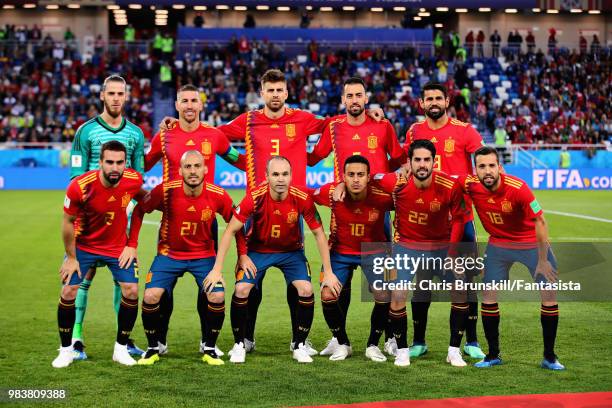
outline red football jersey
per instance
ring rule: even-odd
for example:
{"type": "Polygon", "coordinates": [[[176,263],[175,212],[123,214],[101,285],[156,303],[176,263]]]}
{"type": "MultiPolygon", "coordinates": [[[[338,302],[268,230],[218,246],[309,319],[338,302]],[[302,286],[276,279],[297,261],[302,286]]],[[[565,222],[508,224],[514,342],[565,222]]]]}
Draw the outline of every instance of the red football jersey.
{"type": "Polygon", "coordinates": [[[330,234],[329,241],[330,250],[341,254],[354,255],[359,255],[363,253],[372,253],[376,251],[362,252],[361,247],[361,242],[386,242],[384,222],[385,212],[393,210],[393,199],[391,195],[370,185],[365,199],[361,201],[355,201],[351,199],[348,193],[342,202],[333,201],[332,196],[336,185],[330,183],[314,191],[313,196],[315,203],[331,208],[330,234]]]}
{"type": "Polygon", "coordinates": [[[378,122],[366,115],[366,121],[357,127],[349,124],[345,114],[335,118],[326,126],[321,137],[315,146],[313,152],[308,155],[308,165],[312,166],[328,156],[333,150],[334,154],[334,170],[335,182],[343,181],[344,163],[347,158],[353,155],[360,155],[366,157],[369,161],[371,174],[386,173],[394,171],[406,161],[406,155],[398,141],[392,124],[386,119],[378,122]]]}
{"type": "Polygon", "coordinates": [[[307,147],[307,140],[309,135],[322,133],[326,123],[326,119],[298,109],[285,108],[285,112],[283,116],[277,119],[269,119],[262,110],[254,110],[242,114],[229,123],[218,128],[227,136],[232,139],[245,139],[245,147],[247,182],[247,189],[254,189],[265,180],[266,166],[268,160],[271,156],[280,155],[289,159],[292,166],[292,180],[295,185],[306,185],[307,147]]]}
{"type": "Polygon", "coordinates": [[[306,188],[302,187],[291,186],[287,197],[281,201],[276,201],[272,199],[268,185],[264,185],[252,190],[248,190],[246,195],[239,205],[234,210],[234,216],[244,224],[252,216],[252,227],[247,236],[248,242],[248,249],[258,252],[271,253],[288,252],[303,249],[303,242],[302,227],[300,221],[301,215],[311,230],[321,227],[320,217],[306,188]]]}
{"type": "MultiPolygon", "coordinates": [[[[412,125],[407,132],[404,148],[406,154],[412,141],[422,139],[430,140],[434,143],[436,150],[436,155],[433,169],[441,171],[455,177],[464,175],[473,174],[473,170],[471,154],[484,144],[481,136],[472,125],[449,117],[447,124],[440,129],[432,130],[429,126],[426,120],[412,125]]],[[[467,211],[465,221],[471,221],[473,217],[471,201],[468,196],[464,197],[467,211]]]]}
{"type": "Polygon", "coordinates": [[[421,189],[416,186],[413,177],[405,178],[395,173],[375,176],[375,184],[385,191],[392,194],[395,207],[394,230],[395,228],[394,242],[405,243],[407,247],[416,248],[423,248],[419,243],[428,243],[427,248],[444,247],[450,242],[459,242],[462,236],[464,219],[463,196],[461,187],[456,180],[446,174],[434,171],[432,176],[433,180],[429,187],[421,189]]]}
{"type": "Polygon", "coordinates": [[[229,152],[231,147],[227,138],[222,132],[215,128],[201,122],[200,127],[193,131],[189,132],[182,130],[178,123],[169,131],[161,131],[153,138],[149,152],[145,156],[145,171],[149,171],[161,158],[163,166],[163,181],[166,182],[180,178],[179,172],[181,156],[188,150],[198,150],[204,157],[206,166],[208,167],[208,171],[205,177],[205,181],[209,183],[213,183],[215,174],[215,162],[217,154],[222,156],[229,152]]]}
{"type": "Polygon", "coordinates": [[[115,187],[105,187],[100,180],[99,170],[92,170],[74,178],[68,186],[64,203],[64,213],[77,217],[74,224],[77,248],[95,254],[118,258],[123,250],[127,243],[126,229],[128,221],[126,209],[131,200],[138,194],[141,189],[143,182],[142,176],[134,170],[126,168],[121,179],[115,187]]]}
{"type": "Polygon", "coordinates": [[[448,122],[440,129],[432,130],[429,126],[426,120],[412,125],[407,132],[404,149],[407,153],[410,144],[415,140],[424,139],[432,141],[436,149],[436,153],[434,169],[441,171],[455,177],[469,174],[473,174],[473,170],[471,156],[478,148],[483,146],[483,141],[481,136],[472,125],[449,117],[448,122]]]}
{"type": "Polygon", "coordinates": [[[458,180],[465,192],[472,197],[474,205],[485,230],[490,234],[490,242],[495,243],[503,242],[526,243],[536,243],[535,224],[534,219],[543,213],[540,205],[525,182],[518,178],[507,174],[500,174],[501,181],[500,186],[494,193],[482,185],[476,176],[463,176],[458,180]]]}
{"type": "MultiPolygon", "coordinates": [[[[158,238],[158,254],[167,256],[174,259],[182,260],[206,258],[215,255],[214,242],[211,228],[217,213],[228,223],[232,215],[233,203],[227,192],[214,184],[205,183],[202,193],[197,197],[190,197],[185,194],[183,187],[183,180],[175,180],[156,186],[136,207],[133,214],[129,240],[129,245],[133,247],[137,246],[139,232],[144,214],[156,210],[163,211],[158,238]]],[[[244,236],[239,233],[236,238],[244,240],[244,236]]]]}

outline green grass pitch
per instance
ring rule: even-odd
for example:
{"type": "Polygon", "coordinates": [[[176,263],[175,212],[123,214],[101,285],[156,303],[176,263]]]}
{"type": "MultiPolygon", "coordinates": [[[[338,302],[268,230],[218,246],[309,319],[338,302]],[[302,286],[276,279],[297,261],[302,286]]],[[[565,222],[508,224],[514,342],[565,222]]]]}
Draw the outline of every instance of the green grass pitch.
{"type": "MultiPolygon", "coordinates": [[[[2,279],[0,327],[3,339],[0,351],[0,388],[67,389],[69,406],[184,406],[277,406],[489,395],[597,391],[612,390],[611,353],[612,307],[610,303],[562,303],[557,349],[560,359],[569,368],[564,372],[551,372],[537,368],[541,359],[542,345],[538,303],[501,303],[501,346],[505,365],[488,370],[453,368],[444,362],[448,341],[448,304],[438,303],[431,306],[427,338],[430,352],[406,369],[398,369],[390,362],[379,364],[365,360],[363,355],[369,327],[370,303],[361,303],[356,283],[348,319],[348,332],[354,347],[354,356],[343,362],[332,362],[318,356],[312,365],[299,365],[292,360],[289,350],[290,328],[282,275],[276,270],[270,270],[264,283],[264,299],[261,306],[256,331],[257,351],[248,355],[246,365],[211,367],[201,362],[198,350],[200,332],[196,309],[196,285],[190,275],[178,282],[169,336],[170,353],[153,367],[121,367],[111,361],[115,332],[110,271],[100,269],[90,291],[84,331],[89,361],[75,363],[67,369],[58,370],[51,367],[59,341],[56,329],[56,309],[60,286],[57,272],[63,255],[60,231],[63,191],[19,192],[0,192],[0,272],[2,279]]],[[[535,192],[544,209],[610,218],[612,191],[550,192],[535,192]]],[[[548,214],[551,237],[555,239],[587,238],[612,239],[612,224],[548,214]]],[[[154,255],[157,228],[153,225],[143,225],[139,247],[143,296],[145,273],[154,255]]],[[[318,297],[311,339],[319,351],[330,337],[322,315],[318,297]]],[[[228,302],[228,311],[218,345],[226,352],[232,345],[228,302]]],[[[313,272],[321,267],[312,236],[308,233],[306,245],[313,272]]],[[[224,271],[230,297],[233,286],[232,272],[235,256],[233,252],[224,271]]],[[[144,348],[146,341],[139,316],[132,336],[144,348]]],[[[244,192],[232,191],[232,196],[238,201],[244,192]]],[[[486,344],[479,321],[479,335],[482,345],[486,344]]],[[[329,211],[321,210],[322,217],[328,222],[329,211]]],[[[486,237],[479,225],[480,239],[486,237]]],[[[409,338],[413,332],[409,323],[409,338]]]]}

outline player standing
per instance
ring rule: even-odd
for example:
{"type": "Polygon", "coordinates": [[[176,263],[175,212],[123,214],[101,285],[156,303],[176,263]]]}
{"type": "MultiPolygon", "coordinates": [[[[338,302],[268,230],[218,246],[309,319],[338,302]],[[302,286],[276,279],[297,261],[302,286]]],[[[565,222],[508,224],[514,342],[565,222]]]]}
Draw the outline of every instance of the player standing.
{"type": "Polygon", "coordinates": [[[209,290],[222,280],[222,268],[225,255],[229,248],[231,237],[242,229],[248,218],[252,217],[253,223],[248,239],[248,257],[252,262],[251,266],[236,269],[236,282],[231,309],[231,319],[235,342],[230,354],[230,362],[241,363],[245,361],[246,350],[244,344],[250,290],[262,280],[268,268],[277,267],[283,272],[287,285],[295,286],[298,293],[298,304],[296,310],[296,329],[293,335],[293,358],[302,363],[309,363],[313,361],[305,343],[310,330],[314,314],[314,296],[310,279],[310,269],[303,250],[303,236],[300,218],[302,217],[313,232],[321,258],[323,269],[323,285],[331,288],[332,292],[336,295],[340,292],[340,284],[331,270],[328,245],[317,211],[311,198],[304,187],[298,187],[291,185],[292,178],[290,162],[282,156],[275,156],[268,160],[267,184],[249,191],[236,209],[219,245],[219,253],[213,269],[205,281],[205,285],[209,290]]]}
{"type": "MultiPolygon", "coordinates": [[[[342,102],[346,109],[346,114],[335,117],[326,125],[320,138],[312,152],[308,154],[308,165],[313,166],[333,152],[334,156],[334,177],[336,182],[341,182],[343,178],[343,164],[350,156],[361,155],[367,159],[371,167],[370,174],[388,173],[395,170],[406,162],[406,155],[399,143],[393,125],[386,119],[378,121],[366,114],[366,105],[368,101],[365,83],[361,78],[351,77],[344,82],[343,87],[342,102]]],[[[344,283],[338,303],[346,318],[351,298],[351,291],[352,271],[344,283]]],[[[396,348],[391,331],[388,327],[386,333],[385,349],[392,354],[396,348]]],[[[386,242],[391,239],[390,213],[384,213],[384,229],[387,236],[386,242]]],[[[333,337],[326,348],[322,351],[320,355],[332,355],[337,341],[333,337]]]]}
{"type": "MultiPolygon", "coordinates": [[[[436,150],[432,142],[427,140],[413,141],[408,150],[408,155],[411,174],[407,179],[395,173],[375,176],[378,185],[383,190],[392,194],[396,211],[394,221],[395,231],[394,244],[394,252],[414,258],[418,258],[445,259],[448,254],[450,243],[458,243],[461,239],[463,232],[464,211],[462,190],[456,180],[444,173],[433,170],[436,154],[436,150]]],[[[411,354],[407,342],[406,291],[393,290],[389,315],[393,331],[397,344],[397,352],[394,364],[398,366],[409,366],[411,354]]],[[[460,350],[461,337],[465,326],[467,303],[454,301],[451,305],[450,320],[450,339],[447,357],[447,361],[454,366],[465,366],[460,350]]],[[[422,273],[437,274],[441,279],[453,281],[454,277],[444,277],[441,269],[410,271],[410,280],[422,273]]]]}
{"type": "MultiPolygon", "coordinates": [[[[149,171],[161,159],[163,166],[163,182],[166,183],[172,180],[181,179],[179,173],[181,158],[186,151],[195,150],[202,154],[208,170],[205,174],[204,178],[207,184],[214,184],[216,155],[218,155],[229,163],[235,165],[239,164],[240,155],[236,149],[232,147],[224,134],[217,129],[199,120],[203,107],[198,89],[192,85],[184,85],[178,90],[175,105],[179,115],[179,120],[168,130],[160,130],[152,140],[150,149],[145,156],[145,171],[149,171]]],[[[158,334],[160,345],[160,354],[167,354],[167,337],[168,325],[173,308],[172,289],[164,290],[160,302],[161,322],[158,334]]],[[[207,298],[198,294],[198,310],[201,315],[207,310],[207,298]]],[[[212,217],[213,238],[216,246],[217,238],[217,224],[216,217],[212,217]]],[[[204,326],[200,350],[202,353],[205,341],[204,326]]],[[[224,354],[217,349],[219,356],[224,354]]]]}
{"type": "MultiPolygon", "coordinates": [[[[501,168],[496,149],[484,146],[477,150],[474,155],[477,176],[464,176],[459,180],[465,191],[473,199],[475,207],[483,226],[490,236],[486,251],[484,283],[499,282],[508,279],[509,270],[516,261],[527,267],[535,281],[540,283],[557,281],[556,262],[548,241],[548,228],[540,205],[525,182],[519,178],[500,172],[501,168]]],[[[558,361],[554,351],[559,315],[558,303],[556,299],[556,292],[552,290],[541,290],[541,322],[544,346],[544,358],[541,364],[542,369],[563,370],[566,368],[558,361]]],[[[495,290],[483,291],[483,298],[481,307],[482,323],[489,347],[489,351],[486,357],[474,366],[482,368],[502,364],[499,347],[499,329],[500,315],[495,290]]]]}
{"type": "Polygon", "coordinates": [[[134,170],[126,168],[126,147],[118,141],[110,141],[102,145],[100,151],[99,170],[92,170],[72,180],[68,187],[64,203],[64,214],[62,233],[66,255],[59,272],[64,286],[63,286],[58,307],[58,323],[61,345],[59,354],[52,364],[56,369],[70,365],[75,357],[72,342],[72,334],[75,321],[75,297],[83,278],[81,270],[88,270],[91,266],[101,263],[108,266],[112,273],[115,281],[119,282],[122,296],[119,308],[117,333],[112,360],[124,365],[133,365],[137,363],[130,355],[127,348],[127,343],[136,319],[138,310],[138,274],[135,268],[136,250],[127,246],[127,237],[126,232],[128,220],[126,210],[132,199],[141,196],[142,176],[134,170]]]}
{"type": "MultiPolygon", "coordinates": [[[[215,258],[214,239],[212,225],[216,213],[220,214],[228,223],[232,215],[233,203],[227,192],[211,183],[205,182],[206,168],[203,155],[198,150],[191,150],[184,153],[180,161],[179,175],[183,179],[170,181],[156,186],[135,209],[132,219],[129,246],[136,247],[138,235],[144,214],[159,209],[163,214],[159,229],[158,252],[148,273],[142,308],[142,316],[143,324],[148,341],[148,349],[144,357],[137,362],[142,365],[152,365],[159,359],[161,341],[159,335],[161,322],[160,299],[164,291],[172,291],[177,280],[186,272],[190,272],[194,277],[199,289],[199,295],[207,298],[206,302],[197,302],[207,304],[206,310],[198,310],[201,326],[205,340],[201,345],[204,354],[203,361],[211,365],[223,365],[215,350],[215,344],[223,323],[225,314],[224,293],[223,285],[219,284],[207,295],[203,290],[204,279],[212,268],[215,258]]],[[[240,233],[237,237],[244,244],[244,238],[240,233]]]]}
{"type": "MultiPolygon", "coordinates": [[[[444,85],[437,83],[429,83],[423,86],[419,104],[426,117],[424,121],[413,124],[407,132],[404,148],[406,152],[413,141],[422,139],[429,140],[434,144],[437,153],[435,157],[434,170],[441,171],[455,178],[473,173],[471,154],[483,145],[482,138],[473,126],[448,116],[447,111],[450,101],[447,90],[444,85]]],[[[411,304],[413,316],[414,337],[411,349],[411,357],[417,357],[426,353],[428,349],[425,340],[428,310],[430,305],[431,292],[416,290],[411,304]]],[[[470,292],[468,321],[466,327],[466,343],[464,347],[464,352],[474,358],[483,358],[484,354],[480,348],[477,337],[478,302],[473,298],[476,294],[470,292]]],[[[472,252],[476,252],[476,235],[471,200],[466,195],[465,199],[465,224],[463,238],[463,242],[473,242],[472,252]]]]}
{"type": "MultiPolygon", "coordinates": [[[[101,148],[104,143],[114,140],[121,142],[126,148],[126,166],[135,170],[144,176],[144,136],[140,128],[126,119],[122,114],[127,98],[127,86],[125,81],[120,75],[111,75],[104,80],[100,94],[100,98],[103,103],[103,112],[80,126],[75,135],[71,153],[71,179],[91,170],[98,169],[101,148]]],[[[84,350],[82,326],[87,306],[88,292],[96,271],[96,265],[92,264],[81,284],[76,297],[76,317],[72,340],[75,352],[75,360],[85,360],[87,356],[84,350]]],[[[121,288],[115,281],[114,294],[114,309],[118,313],[121,300],[121,288]]],[[[143,353],[130,339],[128,343],[128,348],[131,354],[139,356],[143,353]]]]}
{"type": "MultiPolygon", "coordinates": [[[[388,241],[385,231],[385,212],[393,210],[393,200],[390,194],[384,192],[370,185],[370,163],[363,155],[352,155],[345,159],[342,173],[347,193],[343,201],[334,201],[332,197],[334,190],[334,184],[327,184],[314,192],[313,197],[316,204],[331,207],[330,238],[330,256],[332,271],[344,288],[356,267],[367,265],[363,273],[366,278],[372,278],[372,271],[366,269],[374,256],[381,256],[380,252],[362,251],[361,244],[367,242],[375,243],[388,241]]],[[[330,361],[344,360],[353,353],[346,331],[346,310],[339,305],[339,297],[333,294],[331,288],[324,286],[321,292],[321,298],[324,316],[333,336],[329,343],[320,355],[330,355],[330,361]]],[[[373,290],[375,303],[371,315],[371,327],[365,354],[367,358],[377,362],[386,361],[386,358],[377,345],[386,326],[390,303],[389,292],[373,290]]]]}

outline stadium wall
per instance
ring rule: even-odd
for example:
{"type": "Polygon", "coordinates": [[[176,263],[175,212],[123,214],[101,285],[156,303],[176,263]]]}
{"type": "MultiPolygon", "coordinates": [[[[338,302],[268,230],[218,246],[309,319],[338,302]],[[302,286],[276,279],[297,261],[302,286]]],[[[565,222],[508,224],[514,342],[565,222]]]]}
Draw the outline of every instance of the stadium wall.
{"type": "Polygon", "coordinates": [[[65,29],[69,26],[71,30],[75,35],[77,40],[82,40],[87,36],[91,36],[95,39],[98,35],[102,35],[103,40],[108,40],[108,10],[101,8],[97,9],[61,10],[45,10],[44,12],[38,11],[26,10],[16,9],[3,10],[0,14],[0,26],[4,26],[7,24],[13,24],[24,25],[31,29],[36,23],[43,33],[43,39],[46,34],[50,34],[53,39],[58,40],[63,40],[65,29]]]}
{"type": "Polygon", "coordinates": [[[462,14],[459,18],[458,30],[462,41],[471,29],[476,35],[479,30],[483,30],[487,39],[496,28],[502,38],[502,46],[505,47],[507,43],[507,37],[510,30],[518,29],[523,37],[522,49],[526,52],[526,45],[524,41],[527,31],[531,30],[536,40],[536,47],[546,52],[550,27],[557,31],[556,37],[560,46],[579,49],[579,32],[583,31],[590,47],[593,34],[597,34],[603,47],[612,37],[612,20],[606,19],[606,15],[591,15],[587,14],[575,15],[565,15],[561,14],[551,15],[543,13],[527,14],[487,13],[471,12],[462,14]]]}
{"type": "MultiPolygon", "coordinates": [[[[376,13],[366,10],[351,12],[308,12],[312,18],[310,28],[342,28],[365,27],[386,27],[395,26],[399,27],[403,16],[403,12],[382,12],[376,13]]],[[[249,11],[248,14],[254,15],[257,27],[299,27],[301,17],[301,13],[294,11],[249,11]]],[[[202,12],[205,22],[204,28],[242,27],[248,12],[228,11],[219,12],[213,10],[202,12]]],[[[191,26],[196,12],[190,9],[186,13],[185,22],[191,26]]]]}

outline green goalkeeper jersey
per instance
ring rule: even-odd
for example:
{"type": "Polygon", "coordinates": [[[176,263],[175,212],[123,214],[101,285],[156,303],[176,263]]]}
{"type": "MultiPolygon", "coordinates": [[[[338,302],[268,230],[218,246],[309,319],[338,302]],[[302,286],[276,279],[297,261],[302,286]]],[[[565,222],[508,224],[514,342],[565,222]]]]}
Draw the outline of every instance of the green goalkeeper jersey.
{"type": "Polygon", "coordinates": [[[70,159],[71,167],[70,177],[71,179],[88,171],[99,168],[99,162],[101,146],[105,143],[114,140],[121,142],[126,148],[127,152],[126,165],[144,175],[144,135],[140,128],[123,117],[121,125],[117,128],[110,127],[99,115],[80,126],[75,135],[72,147],[70,159]]]}

